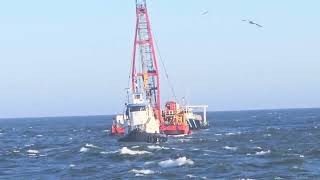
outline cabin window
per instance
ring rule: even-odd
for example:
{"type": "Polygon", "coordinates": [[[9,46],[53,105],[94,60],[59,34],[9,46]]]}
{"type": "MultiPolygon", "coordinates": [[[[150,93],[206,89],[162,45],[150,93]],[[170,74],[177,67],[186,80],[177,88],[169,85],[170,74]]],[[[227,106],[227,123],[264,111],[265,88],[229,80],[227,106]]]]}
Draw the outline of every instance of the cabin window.
{"type": "Polygon", "coordinates": [[[130,112],[144,111],[146,110],[146,107],[144,106],[133,106],[131,107],[130,108],[130,112]]]}

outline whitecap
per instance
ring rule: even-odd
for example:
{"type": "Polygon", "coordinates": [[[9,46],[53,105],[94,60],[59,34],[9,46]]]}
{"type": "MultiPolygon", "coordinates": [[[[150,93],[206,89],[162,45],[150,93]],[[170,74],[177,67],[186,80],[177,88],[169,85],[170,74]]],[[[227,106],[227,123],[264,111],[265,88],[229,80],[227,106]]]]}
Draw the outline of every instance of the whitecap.
{"type": "Polygon", "coordinates": [[[89,150],[89,149],[85,147],[81,147],[80,152],[88,152],[89,150]]]}
{"type": "Polygon", "coordinates": [[[144,165],[147,166],[145,165],[150,165],[156,163],[153,161],[147,161],[149,162],[145,162],[144,165]]]}
{"type": "Polygon", "coordinates": [[[227,136],[234,135],[236,134],[234,133],[226,133],[227,136]]]}
{"type": "Polygon", "coordinates": [[[149,154],[152,152],[144,151],[138,151],[132,150],[126,147],[122,147],[124,148],[120,149],[120,154],[127,155],[140,155],[145,154],[149,154]]]}
{"type": "Polygon", "coordinates": [[[183,137],[187,135],[184,134],[180,134],[182,135],[168,135],[171,137],[183,137]]]}
{"type": "Polygon", "coordinates": [[[19,153],[21,151],[17,150],[13,150],[14,153],[19,153]]]}
{"type": "Polygon", "coordinates": [[[110,132],[110,130],[103,130],[103,132],[110,132]]]}
{"type": "Polygon", "coordinates": [[[300,158],[304,158],[306,156],[302,155],[299,155],[300,158]]]}
{"type": "Polygon", "coordinates": [[[72,168],[76,166],[77,165],[71,164],[68,166],[72,168]]]}
{"type": "Polygon", "coordinates": [[[240,135],[242,133],[240,132],[232,132],[224,134],[228,136],[235,135],[240,135]]]}
{"type": "Polygon", "coordinates": [[[170,159],[168,160],[162,161],[158,163],[159,165],[160,166],[165,168],[170,167],[174,167],[186,165],[193,165],[194,163],[195,162],[190,159],[185,158],[187,157],[181,157],[175,160],[170,159]]]}
{"type": "Polygon", "coordinates": [[[43,135],[39,134],[40,135],[36,135],[36,137],[43,137],[43,135]]]}
{"type": "Polygon", "coordinates": [[[185,150],[184,149],[178,148],[172,148],[170,149],[181,151],[185,150]]]}
{"type": "Polygon", "coordinates": [[[186,177],[191,178],[195,178],[199,177],[191,174],[187,174],[189,175],[186,175],[186,177]]]}
{"type": "Polygon", "coordinates": [[[170,148],[164,147],[163,147],[155,145],[151,145],[147,147],[150,149],[155,150],[162,150],[163,149],[167,150],[170,148]]]}
{"type": "Polygon", "coordinates": [[[27,153],[32,154],[37,154],[41,153],[37,150],[33,150],[31,149],[27,151],[27,153]]]}
{"type": "Polygon", "coordinates": [[[237,147],[235,147],[225,146],[223,148],[227,150],[230,150],[235,151],[239,148],[237,147]]]}
{"type": "Polygon", "coordinates": [[[258,146],[254,147],[254,149],[262,150],[262,148],[258,146]]]}
{"type": "Polygon", "coordinates": [[[218,136],[222,136],[222,134],[218,134],[220,133],[214,135],[218,136]]]}
{"type": "Polygon", "coordinates": [[[101,151],[100,154],[113,154],[119,152],[117,151],[101,151]]]}
{"type": "Polygon", "coordinates": [[[133,146],[130,148],[135,149],[136,149],[140,147],[141,146],[133,146]]]}
{"type": "Polygon", "coordinates": [[[94,148],[101,148],[92,144],[88,144],[88,142],[85,146],[85,147],[94,148]]]}
{"type": "Polygon", "coordinates": [[[33,144],[29,144],[25,145],[25,147],[30,147],[35,145],[33,144]]]}
{"type": "Polygon", "coordinates": [[[269,150],[265,151],[262,151],[254,153],[257,155],[263,155],[270,154],[272,152],[269,150]]]}
{"type": "Polygon", "coordinates": [[[144,175],[148,175],[156,173],[155,172],[155,171],[147,169],[138,170],[134,169],[128,172],[136,173],[134,174],[138,175],[136,174],[144,175]]]}

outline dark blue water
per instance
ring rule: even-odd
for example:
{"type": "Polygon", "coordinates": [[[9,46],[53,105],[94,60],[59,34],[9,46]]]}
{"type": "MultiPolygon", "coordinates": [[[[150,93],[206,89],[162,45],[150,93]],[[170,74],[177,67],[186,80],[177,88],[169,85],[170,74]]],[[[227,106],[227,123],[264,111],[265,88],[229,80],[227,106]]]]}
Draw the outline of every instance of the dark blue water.
{"type": "Polygon", "coordinates": [[[279,110],[257,111],[227,112],[213,112],[208,114],[211,125],[210,129],[196,132],[189,136],[170,138],[167,143],[154,145],[141,143],[118,143],[116,139],[108,135],[112,116],[78,117],[17,119],[6,119],[0,120],[0,179],[140,179],[250,179],[320,179],[320,109],[301,109],[299,110],[279,110]]]}

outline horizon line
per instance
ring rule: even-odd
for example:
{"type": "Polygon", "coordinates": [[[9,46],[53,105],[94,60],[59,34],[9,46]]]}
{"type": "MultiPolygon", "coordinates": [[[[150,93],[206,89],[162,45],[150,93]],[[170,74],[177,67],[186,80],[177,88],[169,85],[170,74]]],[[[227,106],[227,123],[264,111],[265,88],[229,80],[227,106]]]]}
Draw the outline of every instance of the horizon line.
{"type": "MultiPolygon", "coordinates": [[[[19,119],[32,119],[49,118],[60,118],[65,117],[63,118],[81,117],[86,117],[105,116],[114,116],[117,114],[90,114],[86,115],[67,115],[45,116],[38,116],[14,117],[0,117],[0,120],[19,119]]],[[[320,107],[299,107],[297,108],[272,108],[260,109],[262,108],[254,109],[247,109],[229,110],[209,110],[206,112],[232,112],[251,111],[262,111],[281,110],[294,110],[313,109],[320,109],[320,107]]]]}

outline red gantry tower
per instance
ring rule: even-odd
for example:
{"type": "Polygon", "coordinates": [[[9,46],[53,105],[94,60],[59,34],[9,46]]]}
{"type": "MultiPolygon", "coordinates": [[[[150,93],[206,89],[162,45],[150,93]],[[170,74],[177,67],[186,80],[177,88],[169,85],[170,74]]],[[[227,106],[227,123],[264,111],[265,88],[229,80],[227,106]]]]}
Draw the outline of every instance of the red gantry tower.
{"type": "Polygon", "coordinates": [[[136,26],[134,44],[132,66],[132,89],[133,93],[143,93],[147,101],[150,103],[154,110],[156,119],[159,119],[162,125],[161,111],[160,106],[160,90],[158,65],[157,63],[154,44],[148,12],[146,2],[146,0],[136,0],[136,26]]]}

